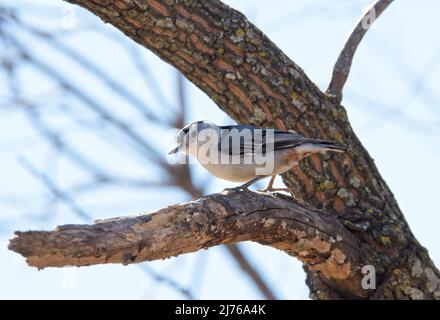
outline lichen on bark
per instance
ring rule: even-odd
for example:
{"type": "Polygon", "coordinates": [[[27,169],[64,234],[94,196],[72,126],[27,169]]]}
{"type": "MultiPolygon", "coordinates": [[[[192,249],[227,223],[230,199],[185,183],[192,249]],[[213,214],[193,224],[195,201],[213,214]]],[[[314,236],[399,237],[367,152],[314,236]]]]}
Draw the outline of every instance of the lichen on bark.
{"type": "MultiPolygon", "coordinates": [[[[237,122],[297,131],[305,136],[337,141],[349,148],[346,153],[310,157],[302,161],[299,166],[283,175],[284,182],[291,188],[298,202],[310,208],[327,211],[341,220],[346,231],[354,235],[362,253],[362,261],[375,267],[378,282],[376,290],[359,295],[359,285],[343,279],[336,284],[327,282],[322,276],[323,270],[333,270],[333,265],[312,265],[307,262],[309,251],[305,249],[302,255],[308,277],[307,281],[313,298],[329,298],[366,297],[380,299],[398,299],[439,298],[438,280],[440,275],[426,251],[414,237],[392,193],[378,171],[373,160],[351,128],[345,108],[335,100],[320,91],[300,68],[242,14],[217,0],[144,0],[67,0],[87,9],[106,22],[111,24],[176,68],[210,97],[223,110],[237,122]]],[[[331,251],[328,264],[342,261],[341,254],[331,251]]],[[[337,271],[344,275],[347,264],[343,261],[337,271]]]]}

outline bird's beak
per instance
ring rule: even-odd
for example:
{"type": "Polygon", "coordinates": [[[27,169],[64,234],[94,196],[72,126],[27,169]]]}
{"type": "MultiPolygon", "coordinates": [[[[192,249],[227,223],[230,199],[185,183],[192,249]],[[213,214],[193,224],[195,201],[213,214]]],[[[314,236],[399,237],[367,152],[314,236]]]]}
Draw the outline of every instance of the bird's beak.
{"type": "Polygon", "coordinates": [[[172,149],[172,150],[168,152],[169,155],[178,153],[179,149],[179,146],[176,147],[172,149]]]}

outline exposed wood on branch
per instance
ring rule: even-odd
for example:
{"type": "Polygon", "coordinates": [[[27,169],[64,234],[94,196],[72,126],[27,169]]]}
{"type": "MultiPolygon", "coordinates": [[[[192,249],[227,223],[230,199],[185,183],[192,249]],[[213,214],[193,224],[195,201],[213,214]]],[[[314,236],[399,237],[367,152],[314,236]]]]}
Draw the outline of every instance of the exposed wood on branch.
{"type": "Polygon", "coordinates": [[[347,231],[336,217],[321,212],[309,210],[289,200],[280,197],[247,191],[231,190],[203,197],[191,202],[171,206],[149,214],[98,221],[92,225],[66,225],[57,227],[54,231],[40,231],[18,232],[11,241],[9,248],[25,256],[29,265],[41,268],[49,267],[80,266],[108,263],[117,263],[128,264],[151,260],[163,259],[217,245],[245,241],[253,241],[274,247],[300,259],[307,267],[320,273],[328,280],[345,291],[344,285],[350,284],[350,292],[357,286],[359,296],[365,296],[367,292],[360,287],[361,265],[359,248],[355,237],[347,231]]]}
{"type": "Polygon", "coordinates": [[[331,99],[314,85],[300,68],[243,15],[217,0],[174,1],[170,0],[68,0],[85,8],[117,28],[176,68],[215,101],[219,107],[238,122],[295,130],[305,136],[333,140],[348,147],[348,151],[342,155],[315,156],[301,162],[299,166],[283,175],[284,181],[293,192],[297,201],[317,210],[307,210],[290,201],[285,201],[286,207],[279,207],[279,199],[250,193],[233,193],[205,197],[196,202],[168,207],[141,221],[122,219],[128,224],[119,224],[120,231],[132,231],[132,224],[141,226],[142,239],[151,239],[143,243],[138,237],[138,247],[131,246],[136,240],[120,237],[118,246],[109,248],[109,240],[122,232],[104,232],[111,222],[85,227],[78,232],[78,226],[61,227],[60,231],[19,233],[19,237],[12,241],[11,247],[27,256],[31,264],[41,267],[71,262],[84,265],[93,263],[112,262],[127,263],[168,257],[173,254],[189,252],[221,243],[251,240],[270,245],[300,258],[305,264],[311,296],[318,299],[357,297],[384,299],[440,299],[440,275],[426,251],[414,237],[392,193],[378,171],[372,159],[352,130],[345,111],[337,99],[331,99]],[[360,282],[358,277],[359,255],[355,243],[361,247],[363,263],[374,267],[377,281],[377,289],[369,293],[359,289],[360,282]],[[74,252],[61,255],[54,251],[37,248],[42,244],[55,248],[63,243],[63,238],[74,235],[87,239],[78,244],[88,247],[89,252],[85,256],[74,252]],[[151,228],[164,230],[159,247],[152,242],[151,228]],[[333,227],[338,228],[344,240],[333,242],[330,237],[335,235],[333,227]],[[170,233],[184,229],[187,237],[177,239],[170,233]],[[220,212],[226,219],[210,220],[214,212],[220,212]],[[92,240],[101,241],[96,248],[86,243],[92,240]],[[91,237],[87,230],[100,233],[97,239],[91,237]],[[193,237],[195,232],[201,235],[203,242],[193,237]],[[128,251],[123,254],[119,253],[122,248],[128,251]],[[24,241],[30,239],[47,242],[24,241]],[[320,235],[313,236],[317,229],[320,235]]]}

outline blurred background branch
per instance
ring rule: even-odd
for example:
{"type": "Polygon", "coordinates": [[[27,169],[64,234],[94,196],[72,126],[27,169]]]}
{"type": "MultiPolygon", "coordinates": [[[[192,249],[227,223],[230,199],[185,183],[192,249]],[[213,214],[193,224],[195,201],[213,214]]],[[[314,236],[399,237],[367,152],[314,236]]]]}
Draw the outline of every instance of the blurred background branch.
{"type": "MultiPolygon", "coordinates": [[[[57,32],[44,30],[21,19],[12,8],[0,7],[0,39],[12,55],[2,56],[2,64],[8,75],[9,97],[2,101],[3,108],[11,109],[14,105],[22,111],[29,123],[42,138],[46,140],[57,157],[65,158],[90,177],[65,188],[58,186],[52,177],[53,172],[44,173],[34,167],[30,159],[21,157],[19,161],[28,172],[48,189],[52,207],[56,203],[62,203],[80,219],[87,223],[94,219],[94,215],[85,211],[77,202],[76,197],[84,198],[109,187],[137,189],[143,191],[147,194],[149,189],[165,187],[182,190],[189,200],[203,195],[213,179],[206,177],[204,184],[196,185],[189,165],[172,165],[166,162],[162,151],[154,147],[156,136],[148,138],[148,131],[141,134],[135,128],[144,126],[165,132],[173,128],[179,129],[185,125],[188,118],[188,110],[185,81],[181,74],[175,71],[175,86],[170,88],[160,88],[149,68],[142,52],[135,46],[112,35],[106,35],[111,39],[116,39],[117,46],[129,56],[134,68],[138,73],[143,88],[133,91],[130,86],[131,82],[124,78],[116,78],[81,52],[65,43],[57,32]],[[150,167],[160,169],[160,178],[155,180],[150,173],[153,169],[131,176],[118,173],[118,165],[111,168],[101,165],[99,159],[70,142],[65,128],[52,126],[45,119],[53,113],[53,109],[49,110],[46,99],[39,100],[25,95],[22,85],[16,76],[18,71],[25,64],[31,66],[36,72],[49,79],[62,100],[53,102],[60,105],[60,112],[81,131],[87,131],[91,134],[100,136],[102,142],[120,146],[115,152],[141,160],[146,168],[150,167]],[[134,119],[121,116],[97,100],[89,87],[73,83],[72,75],[53,65],[47,58],[40,56],[28,47],[18,35],[29,37],[43,45],[47,45],[53,53],[78,66],[82,73],[92,76],[104,90],[124,100],[124,106],[133,110],[134,119]],[[85,116],[68,105],[71,98],[89,111],[85,116]],[[151,93],[152,99],[147,99],[137,96],[139,90],[151,93]],[[150,101],[161,107],[153,108],[145,102],[150,101]],[[7,28],[12,28],[18,32],[6,32],[7,28]],[[170,102],[170,97],[176,97],[174,103],[170,102]]],[[[237,272],[245,273],[263,297],[272,299],[275,297],[262,277],[238,246],[232,244],[225,247],[231,259],[237,261],[237,272]]],[[[195,298],[192,293],[171,279],[145,266],[140,266],[140,270],[158,282],[175,289],[186,298],[195,298]]]]}
{"type": "MultiPolygon", "coordinates": [[[[53,1],[0,1],[0,209],[0,234],[4,243],[14,229],[48,228],[69,221],[83,223],[97,218],[154,209],[189,199],[225,187],[194,166],[171,166],[164,158],[172,131],[190,121],[206,118],[227,124],[232,122],[178,73],[101,21],[77,8],[53,1]]],[[[424,6],[405,4],[395,8],[398,19],[384,19],[380,32],[372,32],[356,53],[357,57],[350,73],[350,81],[344,87],[344,103],[350,106],[350,120],[371,151],[406,212],[411,225],[438,262],[440,255],[434,216],[428,217],[432,223],[425,225],[419,215],[432,213],[436,191],[432,186],[440,177],[432,169],[438,161],[439,131],[438,93],[439,65],[438,61],[440,44],[423,34],[436,28],[436,17],[430,17],[437,3],[432,1],[424,6]],[[407,173],[413,185],[426,186],[417,190],[400,182],[401,175],[416,164],[418,169],[407,173]]],[[[79,292],[91,298],[108,294],[112,297],[129,296],[153,298],[174,297],[181,298],[266,297],[288,298],[308,296],[301,265],[277,252],[246,243],[236,247],[228,246],[170,260],[151,263],[123,271],[97,267],[90,271],[80,271],[79,292]],[[99,278],[107,285],[107,278],[121,282],[103,292],[92,289],[99,278]]],[[[282,9],[262,1],[244,1],[230,3],[242,11],[302,66],[320,87],[325,89],[332,65],[340,53],[339,45],[362,11],[371,7],[371,1],[338,0],[338,3],[314,0],[285,4],[282,9]]],[[[27,271],[22,261],[4,251],[0,255],[1,277],[1,295],[24,294],[39,296],[45,287],[47,296],[73,296],[64,290],[56,291],[59,275],[49,270],[34,275],[27,271]],[[33,287],[25,286],[25,278],[33,287]]]]}

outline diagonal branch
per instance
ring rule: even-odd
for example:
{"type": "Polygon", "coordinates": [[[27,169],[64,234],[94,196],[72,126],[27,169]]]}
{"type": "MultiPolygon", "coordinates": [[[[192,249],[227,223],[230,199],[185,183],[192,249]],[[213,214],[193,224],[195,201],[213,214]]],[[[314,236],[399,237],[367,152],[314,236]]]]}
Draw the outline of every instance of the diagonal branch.
{"type": "Polygon", "coordinates": [[[283,109],[295,116],[299,116],[306,105],[315,104],[316,100],[315,95],[323,96],[322,92],[311,82],[302,70],[241,13],[217,0],[203,1],[175,1],[153,0],[138,1],[104,0],[65,0],[68,2],[82,6],[123,32],[133,40],[151,50],[164,60],[176,68],[210,97],[223,109],[239,122],[244,117],[254,124],[270,123],[283,126],[282,121],[271,117],[270,112],[283,109]],[[255,108],[261,109],[255,114],[255,108]],[[310,96],[303,93],[309,92],[310,96]]]}
{"type": "MultiPolygon", "coordinates": [[[[373,160],[351,128],[346,112],[337,99],[331,99],[317,88],[300,68],[243,15],[218,0],[66,0],[87,9],[157,55],[177,69],[215,101],[218,106],[238,122],[294,130],[308,137],[331,139],[347,146],[349,151],[341,156],[312,156],[282,176],[286,184],[293,192],[297,201],[311,207],[337,213],[332,216],[302,208],[295,204],[280,206],[280,199],[267,196],[251,197],[252,193],[238,193],[208,196],[188,204],[174,206],[160,211],[147,218],[122,219],[122,226],[115,221],[85,227],[67,226],[51,233],[19,233],[19,238],[12,241],[11,247],[24,252],[30,262],[41,267],[52,264],[69,263],[133,262],[164,257],[224,243],[251,240],[270,245],[300,258],[305,264],[312,298],[322,299],[366,296],[365,290],[359,289],[359,254],[354,243],[361,243],[363,263],[374,267],[378,281],[376,292],[368,297],[382,299],[437,299],[440,294],[432,284],[440,280],[440,274],[425,250],[414,237],[392,193],[378,171],[373,160]],[[79,235],[77,246],[86,248],[86,254],[74,250],[63,239],[71,240],[79,235]],[[158,235],[151,228],[159,225],[166,231],[158,235]],[[173,238],[174,231],[184,230],[182,238],[173,238]],[[120,237],[122,247],[109,240],[120,237]],[[357,240],[346,242],[352,233],[357,240]],[[27,246],[17,246],[28,238],[27,246]],[[96,239],[97,249],[89,245],[96,239]],[[337,219],[343,219],[343,228],[337,219]],[[59,249],[68,250],[60,255],[59,249]],[[130,235],[126,236],[127,227],[130,235]],[[99,237],[90,236],[97,233],[99,237]]],[[[94,100],[76,95],[88,105],[94,100]]]]}
{"type": "Polygon", "coordinates": [[[349,74],[351,67],[353,58],[358,47],[364,36],[374,22],[393,1],[394,0],[377,0],[371,8],[362,16],[348,38],[334,66],[332,77],[327,90],[326,91],[327,94],[335,97],[340,102],[342,99],[342,91],[349,74]]]}
{"type": "Polygon", "coordinates": [[[72,265],[79,266],[108,263],[117,263],[128,264],[167,258],[217,245],[249,240],[274,247],[300,259],[308,269],[316,271],[331,283],[342,291],[356,292],[359,297],[365,296],[366,292],[361,288],[360,251],[356,240],[352,234],[346,230],[335,216],[307,209],[281,197],[245,191],[228,190],[224,192],[203,197],[191,202],[171,206],[152,213],[135,216],[101,220],[92,225],[66,225],[57,227],[54,231],[39,231],[17,232],[16,237],[11,240],[9,248],[25,256],[29,265],[40,268],[72,265]]]}
{"type": "Polygon", "coordinates": [[[254,268],[250,262],[246,257],[238,244],[230,244],[226,246],[229,252],[236,262],[240,267],[248,276],[254,283],[257,287],[261,293],[266,299],[273,300],[277,299],[275,295],[264,280],[259,272],[254,268]]]}

